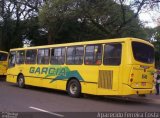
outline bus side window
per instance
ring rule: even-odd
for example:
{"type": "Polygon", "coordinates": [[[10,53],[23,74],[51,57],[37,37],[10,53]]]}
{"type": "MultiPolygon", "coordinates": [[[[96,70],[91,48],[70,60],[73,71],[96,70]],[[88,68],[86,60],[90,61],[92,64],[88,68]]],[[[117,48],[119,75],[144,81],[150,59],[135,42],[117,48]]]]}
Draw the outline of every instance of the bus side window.
{"type": "Polygon", "coordinates": [[[38,54],[37,63],[40,64],[49,64],[50,50],[51,49],[46,48],[48,49],[40,49],[38,50],[38,54]]]}
{"type": "Polygon", "coordinates": [[[100,65],[102,61],[102,45],[101,44],[98,44],[94,45],[88,45],[86,46],[85,55],[85,64],[88,65],[100,65]]]}
{"type": "Polygon", "coordinates": [[[7,59],[7,57],[8,55],[4,53],[0,53],[0,61],[6,61],[7,59]]]}
{"type": "Polygon", "coordinates": [[[54,64],[58,64],[58,65],[60,64],[64,64],[65,60],[65,48],[64,47],[62,48],[53,48],[51,51],[51,62],[49,63],[54,64]]]}
{"type": "Polygon", "coordinates": [[[116,65],[114,66],[119,65],[121,64],[121,57],[122,45],[119,43],[114,43],[116,44],[112,43],[110,44],[106,44],[104,47],[104,65],[116,65]]]}
{"type": "Polygon", "coordinates": [[[25,63],[28,64],[36,64],[36,62],[37,50],[33,49],[34,50],[27,50],[26,53],[26,58],[25,63]]]}
{"type": "Polygon", "coordinates": [[[14,67],[15,66],[16,58],[16,52],[12,51],[14,52],[10,52],[9,57],[9,68],[14,67]]]}
{"type": "Polygon", "coordinates": [[[84,49],[84,46],[71,46],[73,47],[68,47],[67,50],[67,57],[66,61],[68,61],[65,63],[72,65],[79,65],[83,64],[84,49]]]}
{"type": "Polygon", "coordinates": [[[75,57],[74,61],[75,59],[75,64],[82,64],[83,62],[84,51],[84,47],[82,46],[78,46],[76,47],[75,48],[75,57]]]}
{"type": "Polygon", "coordinates": [[[19,64],[24,64],[25,58],[25,51],[23,50],[21,51],[17,51],[16,58],[16,63],[19,64]]]}

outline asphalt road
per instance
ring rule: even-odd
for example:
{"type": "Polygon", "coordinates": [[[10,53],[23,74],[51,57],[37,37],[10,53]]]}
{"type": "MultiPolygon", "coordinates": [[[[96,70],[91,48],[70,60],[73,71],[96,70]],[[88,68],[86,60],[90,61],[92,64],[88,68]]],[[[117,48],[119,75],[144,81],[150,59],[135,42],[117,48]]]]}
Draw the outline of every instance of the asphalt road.
{"type": "MultiPolygon", "coordinates": [[[[23,112],[27,118],[29,117],[33,117],[34,116],[28,113],[33,113],[38,115],[42,117],[67,117],[65,116],[72,117],[83,117],[80,115],[84,114],[85,116],[93,114],[92,115],[98,118],[97,113],[102,112],[160,112],[160,100],[156,100],[148,99],[141,97],[131,98],[133,99],[127,98],[121,98],[105,97],[86,95],[85,97],[79,98],[73,98],[69,97],[67,93],[65,92],[55,90],[29,86],[25,89],[19,88],[14,84],[5,82],[6,81],[0,81],[0,110],[1,112],[0,117],[2,117],[9,114],[10,115],[15,115],[15,116],[18,114],[11,114],[14,113],[19,113],[23,112]],[[44,116],[47,115],[49,116],[44,116]]],[[[85,118],[84,115],[83,118],[85,118]]]]}

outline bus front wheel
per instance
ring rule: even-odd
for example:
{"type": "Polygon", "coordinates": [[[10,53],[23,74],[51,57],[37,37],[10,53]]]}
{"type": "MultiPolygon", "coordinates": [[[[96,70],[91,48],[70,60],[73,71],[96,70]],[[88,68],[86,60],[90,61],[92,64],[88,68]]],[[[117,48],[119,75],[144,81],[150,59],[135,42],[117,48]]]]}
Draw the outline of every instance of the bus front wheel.
{"type": "Polygon", "coordinates": [[[24,88],[25,87],[25,83],[24,76],[23,75],[19,75],[18,78],[18,82],[17,80],[18,85],[20,88],[24,88]]]}
{"type": "Polygon", "coordinates": [[[68,94],[72,97],[76,97],[76,98],[80,97],[81,93],[81,86],[79,82],[80,81],[75,80],[77,79],[73,79],[71,80],[70,80],[68,84],[67,89],[68,94]]]}

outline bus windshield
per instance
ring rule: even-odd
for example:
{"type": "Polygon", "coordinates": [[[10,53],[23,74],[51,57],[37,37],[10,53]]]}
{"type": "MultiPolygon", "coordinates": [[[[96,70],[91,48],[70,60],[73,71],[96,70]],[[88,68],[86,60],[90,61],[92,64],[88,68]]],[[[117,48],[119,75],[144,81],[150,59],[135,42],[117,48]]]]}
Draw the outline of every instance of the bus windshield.
{"type": "Polygon", "coordinates": [[[7,59],[7,54],[5,53],[0,53],[0,61],[6,61],[7,59]]]}
{"type": "Polygon", "coordinates": [[[138,42],[132,42],[132,47],[134,58],[135,60],[145,63],[153,63],[154,61],[154,48],[146,44],[138,42]]]}

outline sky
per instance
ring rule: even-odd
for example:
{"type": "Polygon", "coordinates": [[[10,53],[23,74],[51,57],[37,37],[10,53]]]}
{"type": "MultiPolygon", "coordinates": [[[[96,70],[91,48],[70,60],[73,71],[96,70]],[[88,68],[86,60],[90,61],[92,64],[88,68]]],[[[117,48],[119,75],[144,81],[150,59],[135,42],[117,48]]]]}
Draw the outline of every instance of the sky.
{"type": "MultiPolygon", "coordinates": [[[[140,20],[141,20],[145,27],[148,27],[153,28],[157,26],[158,26],[157,19],[159,19],[159,26],[160,24],[160,7],[159,9],[160,5],[159,4],[159,7],[153,6],[152,10],[149,6],[145,8],[146,7],[142,8],[142,9],[139,15],[140,20]]],[[[124,0],[125,4],[128,5],[133,4],[131,3],[136,1],[135,0],[124,0]]],[[[135,10],[137,10],[136,8],[135,10]]],[[[134,11],[134,8],[133,9],[134,11]]]]}
{"type": "Polygon", "coordinates": [[[145,27],[149,27],[153,28],[157,26],[158,25],[157,20],[159,19],[160,21],[160,13],[159,13],[155,11],[148,11],[150,12],[140,13],[139,16],[140,20],[143,22],[145,27]]]}

